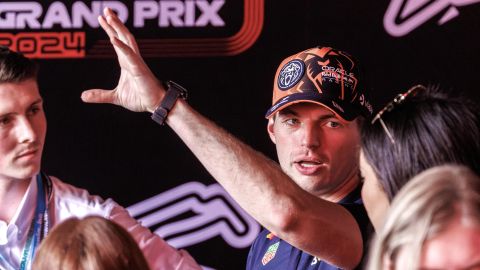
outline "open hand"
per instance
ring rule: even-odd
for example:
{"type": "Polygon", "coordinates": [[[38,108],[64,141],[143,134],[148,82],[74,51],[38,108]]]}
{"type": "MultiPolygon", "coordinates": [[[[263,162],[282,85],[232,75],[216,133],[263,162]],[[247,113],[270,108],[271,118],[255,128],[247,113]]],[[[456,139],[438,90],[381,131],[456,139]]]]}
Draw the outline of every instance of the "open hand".
{"type": "Polygon", "coordinates": [[[134,37],[111,9],[105,7],[104,16],[99,16],[98,20],[101,26],[109,36],[110,40],[113,45],[116,52],[121,70],[121,74],[118,84],[113,90],[99,89],[91,89],[83,92],[81,97],[84,102],[91,103],[109,103],[121,106],[132,111],[148,111],[153,112],[160,102],[165,92],[162,85],[153,74],[140,55],[138,47],[134,37]]]}

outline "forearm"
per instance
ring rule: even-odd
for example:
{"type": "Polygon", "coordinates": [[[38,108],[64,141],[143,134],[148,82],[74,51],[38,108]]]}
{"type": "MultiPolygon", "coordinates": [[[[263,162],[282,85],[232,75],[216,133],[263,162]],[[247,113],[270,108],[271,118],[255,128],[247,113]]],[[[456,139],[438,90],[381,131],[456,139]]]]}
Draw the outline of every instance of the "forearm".
{"type": "MultiPolygon", "coordinates": [[[[190,149],[214,178],[223,186],[236,201],[264,226],[271,228],[274,224],[262,209],[270,203],[274,194],[281,195],[282,190],[293,190],[292,181],[282,181],[285,176],[276,163],[268,159],[262,154],[254,150],[194,110],[184,102],[179,101],[167,118],[167,124],[171,127],[190,149]]],[[[272,205],[271,212],[275,212],[276,205],[272,205]]]]}

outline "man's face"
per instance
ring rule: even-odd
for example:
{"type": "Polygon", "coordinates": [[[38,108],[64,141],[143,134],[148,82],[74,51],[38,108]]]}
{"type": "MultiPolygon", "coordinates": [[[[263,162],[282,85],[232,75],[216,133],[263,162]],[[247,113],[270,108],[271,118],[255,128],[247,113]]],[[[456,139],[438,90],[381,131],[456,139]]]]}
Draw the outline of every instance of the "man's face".
{"type": "Polygon", "coordinates": [[[357,121],[347,122],[336,117],[333,112],[320,105],[309,103],[299,103],[290,106],[276,113],[275,119],[270,118],[267,129],[272,140],[276,145],[277,153],[280,165],[284,171],[301,187],[312,194],[321,197],[326,197],[348,181],[357,181],[359,145],[359,133],[357,121]]]}
{"type": "Polygon", "coordinates": [[[46,133],[46,120],[43,108],[42,98],[39,93],[37,83],[33,78],[19,83],[0,83],[0,180],[22,180],[29,179],[40,170],[41,157],[46,133]]]}

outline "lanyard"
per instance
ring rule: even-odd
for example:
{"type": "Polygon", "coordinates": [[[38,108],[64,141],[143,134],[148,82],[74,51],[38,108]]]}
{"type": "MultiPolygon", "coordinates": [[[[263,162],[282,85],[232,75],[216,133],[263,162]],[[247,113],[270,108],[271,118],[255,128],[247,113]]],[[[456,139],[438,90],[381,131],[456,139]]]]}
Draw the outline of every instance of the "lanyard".
{"type": "Polygon", "coordinates": [[[36,178],[37,186],[37,203],[33,219],[29,230],[27,240],[23,252],[21,259],[20,266],[19,270],[24,270],[32,263],[34,254],[37,247],[41,240],[45,237],[48,232],[48,201],[51,194],[51,184],[50,179],[45,174],[39,173],[36,178]],[[44,189],[47,188],[47,195],[44,189]],[[46,187],[44,185],[45,182],[46,187]]]}

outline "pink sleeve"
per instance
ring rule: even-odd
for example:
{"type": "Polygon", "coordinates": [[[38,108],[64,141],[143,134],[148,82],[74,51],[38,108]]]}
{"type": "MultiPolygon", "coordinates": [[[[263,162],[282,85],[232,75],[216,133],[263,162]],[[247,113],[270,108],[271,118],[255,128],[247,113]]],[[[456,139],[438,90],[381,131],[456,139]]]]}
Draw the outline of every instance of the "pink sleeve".
{"type": "Polygon", "coordinates": [[[193,269],[197,270],[202,269],[188,253],[186,250],[178,250],[170,246],[159,236],[153,233],[147,228],[141,226],[139,222],[132,218],[125,209],[117,205],[113,207],[109,218],[117,223],[129,231],[135,240],[137,242],[152,270],[162,269],[183,270],[188,270],[193,269]]]}

